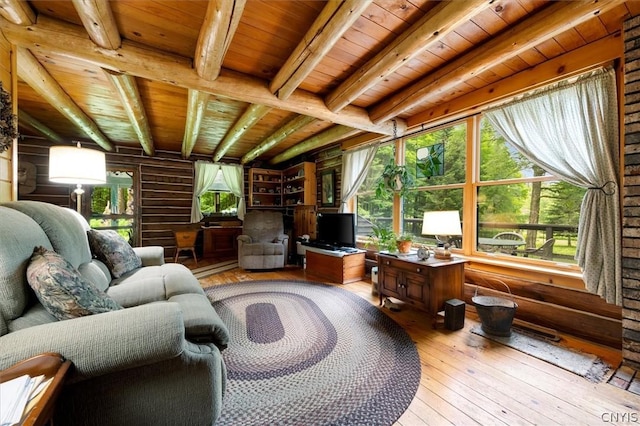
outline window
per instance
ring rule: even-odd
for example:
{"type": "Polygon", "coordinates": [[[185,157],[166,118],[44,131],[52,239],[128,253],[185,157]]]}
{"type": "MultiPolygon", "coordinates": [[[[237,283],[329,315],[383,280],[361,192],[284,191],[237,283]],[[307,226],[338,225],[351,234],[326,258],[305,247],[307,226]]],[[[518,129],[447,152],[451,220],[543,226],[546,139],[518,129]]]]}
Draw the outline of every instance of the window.
{"type": "Polygon", "coordinates": [[[559,180],[531,162],[508,144],[502,137],[497,134],[486,120],[481,120],[480,145],[480,173],[477,191],[477,251],[503,255],[520,256],[566,263],[575,263],[577,231],[581,202],[586,190],[559,180]],[[521,237],[519,241],[502,245],[494,238],[501,233],[515,234],[521,237]]]}
{"type": "Polygon", "coordinates": [[[136,204],[134,194],[134,174],[132,170],[117,169],[107,170],[107,182],[103,185],[97,185],[93,187],[91,194],[91,207],[90,226],[95,229],[108,229],[115,230],[126,239],[128,240],[131,245],[136,245],[135,218],[135,208],[136,204]]]}
{"type": "MultiPolygon", "coordinates": [[[[435,246],[435,235],[421,235],[424,211],[449,210],[463,211],[463,189],[466,178],[466,159],[467,127],[465,122],[433,131],[421,133],[405,140],[405,165],[414,178],[415,186],[402,201],[402,232],[414,235],[416,241],[435,246]]],[[[455,246],[460,247],[460,241],[455,246]]]]}
{"type": "Polygon", "coordinates": [[[366,177],[364,182],[359,189],[356,197],[357,233],[358,236],[366,237],[372,235],[372,230],[374,225],[391,227],[393,206],[393,197],[389,194],[383,197],[376,197],[375,190],[378,178],[384,168],[390,161],[394,161],[395,150],[393,144],[387,144],[378,148],[376,155],[366,177]]]}
{"type": "Polygon", "coordinates": [[[374,225],[383,225],[392,230],[394,199],[389,192],[382,197],[376,197],[375,188],[382,169],[391,160],[406,166],[414,181],[413,188],[400,200],[401,232],[412,234],[416,243],[435,245],[436,235],[422,235],[422,220],[425,211],[458,210],[462,221],[474,221],[463,229],[464,236],[448,236],[449,242],[466,253],[500,257],[507,260],[533,263],[551,261],[556,263],[575,264],[577,232],[581,202],[586,190],[558,179],[535,165],[511,146],[484,119],[470,118],[464,121],[408,137],[403,140],[398,151],[405,154],[396,161],[394,144],[381,146],[366,179],[357,195],[358,236],[370,236],[374,225]]]}
{"type": "Polygon", "coordinates": [[[204,216],[221,215],[236,215],[237,213],[238,198],[233,194],[224,180],[223,174],[221,169],[218,169],[214,182],[200,198],[200,203],[201,211],[204,216]]]}

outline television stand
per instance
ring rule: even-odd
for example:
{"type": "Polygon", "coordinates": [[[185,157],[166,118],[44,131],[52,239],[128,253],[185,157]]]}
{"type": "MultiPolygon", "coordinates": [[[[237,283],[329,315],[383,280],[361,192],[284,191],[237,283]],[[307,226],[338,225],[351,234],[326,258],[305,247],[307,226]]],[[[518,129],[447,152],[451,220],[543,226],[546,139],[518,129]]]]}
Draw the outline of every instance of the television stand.
{"type": "Polygon", "coordinates": [[[348,252],[337,250],[327,250],[305,245],[306,267],[307,274],[330,282],[344,284],[362,280],[365,276],[365,251],[356,249],[354,252],[348,252]]]}

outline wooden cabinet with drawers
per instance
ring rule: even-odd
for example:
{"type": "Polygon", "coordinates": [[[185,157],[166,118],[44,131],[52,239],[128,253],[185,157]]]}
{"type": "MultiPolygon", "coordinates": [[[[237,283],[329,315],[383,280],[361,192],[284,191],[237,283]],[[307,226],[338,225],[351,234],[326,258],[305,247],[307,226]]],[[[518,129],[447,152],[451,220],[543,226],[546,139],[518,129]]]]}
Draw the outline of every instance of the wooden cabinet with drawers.
{"type": "Polygon", "coordinates": [[[378,288],[381,306],[385,297],[394,297],[428,312],[435,324],[438,312],[443,310],[445,301],[452,299],[463,299],[464,277],[464,264],[468,261],[458,258],[453,258],[449,260],[443,260],[432,258],[425,260],[420,260],[415,256],[401,258],[381,253],[378,257],[378,288]]]}

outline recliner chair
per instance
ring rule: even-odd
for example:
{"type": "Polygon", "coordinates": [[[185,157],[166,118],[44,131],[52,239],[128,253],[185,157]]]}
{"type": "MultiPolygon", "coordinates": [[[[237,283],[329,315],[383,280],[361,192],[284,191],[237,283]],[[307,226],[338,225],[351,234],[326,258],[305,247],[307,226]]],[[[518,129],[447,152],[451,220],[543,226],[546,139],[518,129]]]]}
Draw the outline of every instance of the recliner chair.
{"type": "Polygon", "coordinates": [[[283,216],[281,212],[252,210],[246,213],[243,225],[243,234],[237,237],[238,245],[238,263],[241,268],[246,270],[259,269],[268,269],[283,268],[287,259],[288,241],[289,237],[284,232],[283,216]]]}

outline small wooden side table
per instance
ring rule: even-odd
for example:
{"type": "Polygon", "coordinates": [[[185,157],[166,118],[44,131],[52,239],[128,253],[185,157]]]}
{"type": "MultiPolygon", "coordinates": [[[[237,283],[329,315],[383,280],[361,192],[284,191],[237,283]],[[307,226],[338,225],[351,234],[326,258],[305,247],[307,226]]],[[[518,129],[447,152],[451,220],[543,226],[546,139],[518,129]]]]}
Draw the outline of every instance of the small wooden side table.
{"type": "Polygon", "coordinates": [[[51,420],[54,412],[56,400],[60,393],[66,375],[71,365],[70,361],[64,359],[60,354],[54,353],[44,353],[20,362],[5,370],[0,371],[0,383],[7,381],[26,374],[32,377],[44,374],[47,379],[53,376],[53,379],[44,391],[38,401],[22,420],[21,425],[44,425],[51,420]]]}

